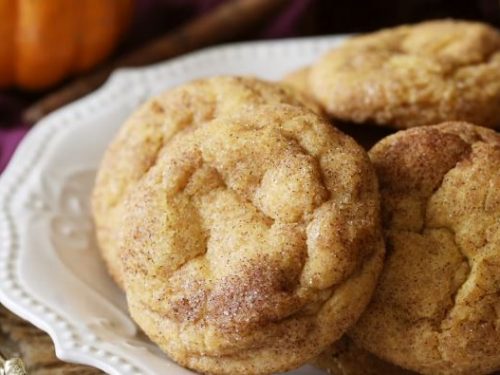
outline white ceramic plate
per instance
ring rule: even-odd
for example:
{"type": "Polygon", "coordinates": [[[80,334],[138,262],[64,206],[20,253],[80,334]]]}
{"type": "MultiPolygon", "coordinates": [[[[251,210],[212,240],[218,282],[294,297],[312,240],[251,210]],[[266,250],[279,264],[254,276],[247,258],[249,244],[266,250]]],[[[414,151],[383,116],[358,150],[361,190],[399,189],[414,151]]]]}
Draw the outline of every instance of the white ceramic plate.
{"type": "MultiPolygon", "coordinates": [[[[138,374],[166,374],[170,375],[193,374],[172,362],[141,334],[128,315],[124,295],[109,278],[97,253],[92,224],[89,214],[89,196],[97,166],[107,145],[125,118],[145,99],[168,88],[199,77],[223,74],[250,74],[269,79],[279,79],[287,72],[311,62],[327,49],[341,42],[344,37],[319,38],[239,44],[208,49],[147,68],[119,71],[98,91],[52,114],[40,122],[22,142],[9,166],[0,179],[0,302],[19,315],[49,333],[55,343],[57,356],[62,360],[95,366],[111,374],[121,375],[138,374]]],[[[321,374],[318,370],[307,366],[290,373],[296,375],[321,374]]]]}

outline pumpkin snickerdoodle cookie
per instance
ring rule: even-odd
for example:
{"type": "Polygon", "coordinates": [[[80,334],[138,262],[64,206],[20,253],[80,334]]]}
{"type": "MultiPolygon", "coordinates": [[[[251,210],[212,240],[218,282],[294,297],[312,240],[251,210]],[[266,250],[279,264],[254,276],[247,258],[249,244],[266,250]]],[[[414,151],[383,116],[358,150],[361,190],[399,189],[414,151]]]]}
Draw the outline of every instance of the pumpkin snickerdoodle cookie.
{"type": "MultiPolygon", "coordinates": [[[[344,133],[350,136],[366,149],[370,149],[373,145],[392,131],[391,129],[365,124],[365,126],[361,126],[348,122],[335,120],[334,125],[344,133]]],[[[281,82],[297,90],[310,97],[313,102],[315,98],[310,94],[309,85],[309,75],[311,68],[310,66],[306,66],[293,71],[284,77],[281,82]]]]}
{"type": "Polygon", "coordinates": [[[481,23],[447,20],[438,20],[384,30],[352,38],[326,55],[312,66],[309,76],[308,88],[333,118],[360,123],[369,122],[401,129],[453,120],[468,121],[486,127],[500,127],[500,31],[481,23]]]}
{"type": "Polygon", "coordinates": [[[384,359],[423,374],[487,374],[500,368],[500,135],[492,130],[464,123],[450,122],[435,126],[422,127],[399,132],[382,140],[369,153],[378,174],[382,200],[382,215],[387,247],[387,258],[374,296],[367,309],[350,333],[356,344],[384,359]]]}
{"type": "Polygon", "coordinates": [[[216,374],[268,374],[285,371],[301,366],[339,338],[359,317],[370,298],[382,265],[384,249],[379,221],[379,204],[377,182],[367,155],[353,140],[334,128],[324,119],[303,108],[284,104],[257,106],[220,117],[176,138],[158,154],[150,169],[127,198],[122,243],[125,286],[131,314],[145,332],[172,358],[184,366],[203,373],[216,374]]]}
{"type": "Polygon", "coordinates": [[[319,113],[319,107],[307,97],[288,87],[248,77],[222,76],[194,81],[175,88],[148,101],[130,117],[106,151],[98,173],[92,199],[93,214],[100,250],[111,274],[118,284],[123,285],[120,267],[118,243],[123,215],[123,200],[136,183],[143,178],[156,159],[159,152],[180,132],[189,131],[213,119],[246,106],[285,103],[299,106],[303,105],[319,113]]]}

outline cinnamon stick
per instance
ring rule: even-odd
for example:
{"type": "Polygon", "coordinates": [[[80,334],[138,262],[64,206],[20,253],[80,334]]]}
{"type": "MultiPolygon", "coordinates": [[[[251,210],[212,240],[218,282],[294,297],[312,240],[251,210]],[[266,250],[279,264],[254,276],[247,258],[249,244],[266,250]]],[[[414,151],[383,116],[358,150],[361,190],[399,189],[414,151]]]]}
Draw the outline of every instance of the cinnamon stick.
{"type": "Polygon", "coordinates": [[[270,16],[289,0],[229,0],[228,2],[220,6],[210,13],[199,17],[179,28],[156,39],[144,46],[99,68],[76,79],[71,83],[59,90],[48,95],[28,108],[23,115],[24,120],[31,125],[47,114],[60,107],[87,94],[100,86],[116,68],[121,67],[139,66],[156,62],[169,58],[209,45],[232,39],[249,30],[264,19],[270,16]]]}

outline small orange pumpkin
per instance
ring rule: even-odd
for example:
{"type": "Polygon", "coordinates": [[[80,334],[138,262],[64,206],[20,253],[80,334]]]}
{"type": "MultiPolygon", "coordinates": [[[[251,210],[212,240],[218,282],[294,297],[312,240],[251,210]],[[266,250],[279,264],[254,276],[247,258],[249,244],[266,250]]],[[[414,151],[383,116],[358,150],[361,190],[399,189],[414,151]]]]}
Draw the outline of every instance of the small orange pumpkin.
{"type": "Polygon", "coordinates": [[[127,25],[132,12],[133,0],[0,0],[0,88],[13,85],[32,90],[45,88],[58,82],[68,75],[88,69],[106,58],[116,45],[127,25]]]}

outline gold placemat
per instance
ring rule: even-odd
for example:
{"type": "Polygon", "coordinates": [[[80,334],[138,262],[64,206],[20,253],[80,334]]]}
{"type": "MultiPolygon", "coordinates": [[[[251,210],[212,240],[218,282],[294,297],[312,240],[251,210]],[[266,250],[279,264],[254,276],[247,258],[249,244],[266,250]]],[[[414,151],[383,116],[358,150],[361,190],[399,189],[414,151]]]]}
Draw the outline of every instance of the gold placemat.
{"type": "Polygon", "coordinates": [[[93,375],[102,374],[102,372],[93,368],[80,365],[66,363],[58,360],[55,354],[53,343],[47,334],[30,324],[9,312],[4,307],[0,305],[0,351],[9,358],[15,357],[19,357],[23,360],[29,375],[93,375]]]}

